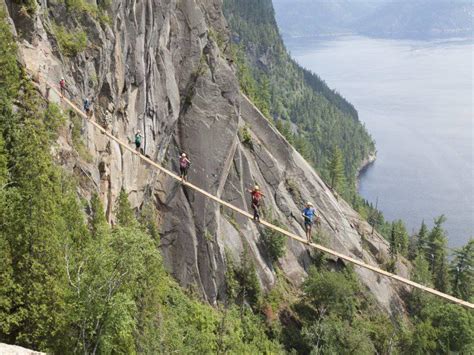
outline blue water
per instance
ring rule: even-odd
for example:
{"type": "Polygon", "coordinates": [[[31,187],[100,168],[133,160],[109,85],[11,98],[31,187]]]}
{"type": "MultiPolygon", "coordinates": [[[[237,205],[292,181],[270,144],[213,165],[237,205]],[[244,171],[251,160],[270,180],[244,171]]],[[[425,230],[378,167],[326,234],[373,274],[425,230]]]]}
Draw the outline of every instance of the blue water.
{"type": "Polygon", "coordinates": [[[373,203],[378,199],[378,205],[388,220],[401,219],[405,221],[410,232],[418,230],[422,220],[431,225],[434,217],[444,214],[448,219],[445,225],[448,235],[450,247],[458,247],[466,243],[474,234],[473,89],[473,41],[459,40],[429,42],[402,40],[386,40],[352,36],[339,38],[311,39],[305,38],[287,39],[286,44],[292,55],[301,65],[317,73],[329,84],[356,106],[360,117],[375,140],[378,152],[376,163],[363,174],[360,183],[360,194],[373,203]]]}

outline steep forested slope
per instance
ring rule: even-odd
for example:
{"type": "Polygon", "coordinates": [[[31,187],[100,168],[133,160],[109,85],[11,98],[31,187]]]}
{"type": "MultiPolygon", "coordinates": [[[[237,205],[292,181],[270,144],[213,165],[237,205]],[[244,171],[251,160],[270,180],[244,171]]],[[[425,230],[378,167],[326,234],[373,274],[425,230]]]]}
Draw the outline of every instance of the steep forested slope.
{"type": "Polygon", "coordinates": [[[285,48],[279,33],[271,0],[254,1],[248,0],[224,0],[224,10],[234,35],[234,42],[244,49],[246,56],[242,59],[241,80],[244,90],[257,101],[288,139],[324,176],[328,177],[328,163],[335,147],[341,149],[345,163],[345,175],[351,184],[362,161],[375,151],[373,141],[359,120],[357,112],[354,107],[336,92],[332,90],[316,75],[302,68],[292,60],[285,48]],[[253,87],[249,82],[249,74],[255,81],[253,87]],[[247,73],[245,67],[246,63],[250,68],[247,73]]]}

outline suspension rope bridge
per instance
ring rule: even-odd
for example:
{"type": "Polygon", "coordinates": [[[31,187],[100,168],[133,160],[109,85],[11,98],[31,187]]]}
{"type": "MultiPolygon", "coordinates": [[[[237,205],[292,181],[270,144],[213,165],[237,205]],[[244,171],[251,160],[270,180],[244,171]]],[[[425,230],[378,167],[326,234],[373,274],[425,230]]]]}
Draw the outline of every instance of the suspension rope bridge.
{"type": "MultiPolygon", "coordinates": [[[[290,238],[308,246],[346,261],[353,264],[402,283],[411,287],[416,288],[467,308],[474,309],[474,304],[468,302],[426,286],[420,284],[395,274],[386,271],[374,266],[340,253],[316,243],[309,242],[305,239],[293,233],[283,229],[266,221],[262,220],[259,223],[290,238]]],[[[84,118],[110,139],[114,141],[127,150],[155,168],[172,178],[181,182],[181,178],[177,175],[152,160],[134,149],[130,145],[116,137],[110,133],[98,123],[92,120],[70,100],[62,95],[60,91],[46,80],[43,80],[45,84],[58,94],[66,104],[72,108],[75,112],[84,118]]],[[[184,180],[183,185],[184,185],[200,193],[210,199],[250,219],[253,219],[253,215],[219,198],[196,186],[184,180]]],[[[39,79],[41,77],[37,72],[35,76],[39,79]]]]}

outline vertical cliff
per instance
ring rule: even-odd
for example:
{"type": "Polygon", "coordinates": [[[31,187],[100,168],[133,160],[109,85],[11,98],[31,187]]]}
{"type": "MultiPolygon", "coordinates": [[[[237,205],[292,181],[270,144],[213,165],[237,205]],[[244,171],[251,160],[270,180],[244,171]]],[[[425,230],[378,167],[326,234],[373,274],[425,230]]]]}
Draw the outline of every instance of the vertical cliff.
{"type": "MultiPolygon", "coordinates": [[[[319,233],[331,248],[374,264],[384,262],[388,245],[378,234],[371,234],[369,226],[342,200],[337,198],[309,165],[240,91],[229,49],[229,37],[220,0],[116,0],[107,7],[108,20],[85,9],[72,9],[69,2],[42,2],[34,14],[21,10],[21,4],[6,2],[17,35],[23,63],[29,71],[56,84],[63,75],[68,85],[68,96],[80,105],[84,97],[92,97],[95,114],[94,118],[115,135],[132,143],[134,132],[139,129],[144,133],[144,151],[150,158],[176,171],[178,154],[184,150],[191,158],[190,180],[207,191],[245,209],[249,209],[247,188],[257,183],[267,195],[264,206],[266,218],[277,220],[292,231],[303,234],[300,213],[304,201],[312,200],[323,218],[319,233]],[[84,31],[87,35],[87,46],[73,56],[66,56],[58,41],[58,25],[70,32],[84,31]],[[249,132],[251,141],[242,142],[239,135],[244,126],[249,132]]],[[[226,252],[237,260],[246,247],[257,264],[258,275],[264,288],[270,288],[275,282],[274,270],[261,243],[262,228],[251,221],[233,215],[213,202],[160,174],[80,120],[73,120],[61,136],[54,152],[58,162],[78,176],[81,195],[87,199],[97,190],[105,204],[109,220],[114,222],[113,207],[121,188],[126,191],[134,208],[141,209],[146,203],[155,206],[159,214],[162,253],[167,267],[183,286],[196,288],[211,304],[225,297],[226,252]],[[80,133],[85,149],[79,150],[72,133],[81,124],[80,133]]],[[[366,270],[356,269],[362,281],[386,310],[400,309],[401,305],[397,285],[366,270]]],[[[286,275],[295,285],[301,282],[311,261],[310,251],[296,241],[287,241],[287,254],[278,262],[286,275]]],[[[51,91],[50,99],[61,102],[51,91]]],[[[40,88],[46,96],[46,88],[43,82],[40,88]]],[[[406,273],[404,265],[398,268],[406,273]]]]}

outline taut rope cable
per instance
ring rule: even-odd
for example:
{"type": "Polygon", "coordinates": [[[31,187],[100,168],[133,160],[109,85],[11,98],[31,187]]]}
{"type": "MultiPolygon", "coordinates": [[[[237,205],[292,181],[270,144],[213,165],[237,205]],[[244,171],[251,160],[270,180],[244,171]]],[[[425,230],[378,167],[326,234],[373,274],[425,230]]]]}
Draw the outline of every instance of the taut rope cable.
{"type": "MultiPolygon", "coordinates": [[[[311,243],[297,235],[288,231],[263,220],[259,223],[282,234],[290,238],[351,263],[370,270],[379,274],[398,281],[409,286],[416,288],[468,308],[474,309],[474,304],[457,298],[434,289],[417,283],[405,278],[345,255],[323,246],[315,243],[311,243]]],[[[96,122],[92,120],[73,103],[68,99],[64,97],[56,87],[52,85],[46,80],[44,80],[45,84],[55,91],[68,105],[109,138],[117,143],[144,161],[176,180],[181,181],[180,177],[150,159],[132,148],[126,143],[114,136],[96,122]]],[[[183,182],[184,185],[189,187],[220,204],[225,206],[242,215],[253,220],[253,215],[227,202],[188,182],[183,182]]]]}

